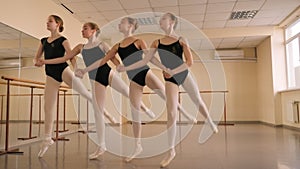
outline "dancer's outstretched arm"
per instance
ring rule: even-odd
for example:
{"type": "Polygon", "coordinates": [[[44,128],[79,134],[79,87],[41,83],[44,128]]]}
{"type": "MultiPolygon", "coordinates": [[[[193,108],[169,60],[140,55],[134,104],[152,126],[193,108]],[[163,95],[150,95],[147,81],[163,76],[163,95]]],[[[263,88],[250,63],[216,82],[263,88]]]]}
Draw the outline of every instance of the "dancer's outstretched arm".
{"type": "MultiPolygon", "coordinates": [[[[110,51],[110,47],[107,43],[103,42],[100,44],[102,45],[102,49],[106,54],[110,51]]],[[[110,59],[115,66],[116,66],[120,65],[120,61],[115,57],[113,57],[110,59]]]]}
{"type": "Polygon", "coordinates": [[[118,48],[118,44],[117,44],[115,45],[114,45],[112,49],[108,51],[104,58],[100,59],[89,66],[82,70],[83,75],[84,74],[97,68],[100,67],[106,63],[110,60],[112,60],[115,56],[117,52],[118,48]]]}
{"type": "Polygon", "coordinates": [[[136,41],[140,44],[142,50],[143,50],[145,57],[141,60],[135,63],[125,67],[124,66],[120,66],[116,69],[119,71],[127,71],[139,68],[145,65],[150,61],[150,62],[158,67],[163,70],[166,70],[166,67],[163,65],[162,65],[160,61],[155,57],[154,56],[157,50],[157,46],[156,43],[158,42],[154,41],[152,44],[150,50],[147,49],[146,43],[142,40],[140,40],[136,41]]]}

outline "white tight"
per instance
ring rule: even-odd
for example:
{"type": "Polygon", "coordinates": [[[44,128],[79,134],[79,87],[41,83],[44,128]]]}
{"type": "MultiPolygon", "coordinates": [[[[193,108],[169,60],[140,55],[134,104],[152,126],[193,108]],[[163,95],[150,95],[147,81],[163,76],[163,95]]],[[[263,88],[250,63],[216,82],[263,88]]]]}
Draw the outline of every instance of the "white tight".
{"type": "MultiPolygon", "coordinates": [[[[45,137],[48,138],[52,136],[53,123],[54,123],[55,106],[57,102],[57,97],[59,89],[59,87],[61,83],[48,76],[47,75],[46,80],[46,81],[44,97],[45,102],[44,106],[45,118],[45,137]]],[[[73,73],[69,67],[66,67],[62,74],[62,80],[69,86],[82,95],[90,101],[92,101],[92,96],[91,94],[82,83],[79,79],[75,77],[73,73]]]]}
{"type": "MultiPolygon", "coordinates": [[[[142,102],[141,102],[143,94],[143,87],[132,81],[130,83],[129,92],[129,96],[131,107],[132,114],[133,120],[133,130],[134,136],[136,139],[136,144],[140,144],[141,132],[141,124],[140,115],[141,111],[140,109],[142,102]]],[[[146,85],[161,97],[165,100],[164,87],[160,80],[155,76],[151,70],[150,69],[147,73],[145,81],[146,81],[146,85]]]]}
{"type": "MultiPolygon", "coordinates": [[[[177,106],[178,102],[178,94],[179,88],[176,84],[167,81],[165,85],[166,85],[167,106],[167,112],[168,118],[167,125],[168,129],[169,145],[172,150],[175,146],[176,128],[177,106]]],[[[195,81],[192,77],[190,73],[189,73],[184,82],[182,86],[188,94],[191,99],[198,109],[203,116],[208,119],[211,124],[212,121],[207,108],[200,95],[198,87],[195,81]]]]}
{"type": "MultiPolygon", "coordinates": [[[[120,77],[114,73],[112,69],[110,74],[109,81],[109,85],[114,89],[120,93],[124,96],[128,98],[129,98],[129,88],[125,82],[120,78],[122,77],[120,77]]],[[[140,106],[143,111],[147,111],[148,109],[144,104],[142,101],[140,104],[140,106]]]]}

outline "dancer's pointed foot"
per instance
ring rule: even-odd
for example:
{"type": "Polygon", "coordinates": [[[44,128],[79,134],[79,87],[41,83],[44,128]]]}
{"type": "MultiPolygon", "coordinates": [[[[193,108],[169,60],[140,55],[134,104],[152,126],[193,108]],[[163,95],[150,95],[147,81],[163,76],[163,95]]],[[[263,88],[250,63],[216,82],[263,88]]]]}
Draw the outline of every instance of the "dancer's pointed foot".
{"type": "Polygon", "coordinates": [[[174,158],[175,158],[176,154],[175,150],[173,149],[171,150],[170,151],[165,158],[161,161],[160,165],[162,168],[167,167],[174,158]]]}
{"type": "Polygon", "coordinates": [[[107,113],[104,114],[105,116],[111,123],[116,124],[117,122],[115,118],[111,115],[107,113]]]}
{"type": "Polygon", "coordinates": [[[93,153],[89,155],[89,159],[92,160],[97,158],[101,155],[106,151],[106,147],[99,147],[101,146],[97,147],[96,151],[93,153]]]}
{"type": "Polygon", "coordinates": [[[218,133],[219,131],[216,124],[214,123],[211,124],[212,130],[215,132],[213,133],[218,133]]]}
{"type": "Polygon", "coordinates": [[[195,124],[197,124],[197,122],[198,122],[196,118],[191,118],[193,119],[189,119],[195,124]]]}
{"type": "Polygon", "coordinates": [[[145,113],[151,118],[154,119],[156,116],[152,110],[148,109],[146,111],[145,109],[145,113]]]}
{"type": "Polygon", "coordinates": [[[138,144],[136,147],[136,148],[133,154],[125,159],[125,162],[129,162],[135,158],[137,156],[143,151],[143,149],[141,145],[142,144],[138,144]]]}
{"type": "Polygon", "coordinates": [[[209,124],[214,133],[218,133],[218,129],[216,124],[210,119],[207,119],[207,121],[209,124]]]}
{"type": "Polygon", "coordinates": [[[55,142],[50,138],[45,139],[41,144],[41,147],[39,152],[38,155],[39,158],[43,157],[43,156],[46,152],[48,150],[49,146],[50,146],[55,142]]]}

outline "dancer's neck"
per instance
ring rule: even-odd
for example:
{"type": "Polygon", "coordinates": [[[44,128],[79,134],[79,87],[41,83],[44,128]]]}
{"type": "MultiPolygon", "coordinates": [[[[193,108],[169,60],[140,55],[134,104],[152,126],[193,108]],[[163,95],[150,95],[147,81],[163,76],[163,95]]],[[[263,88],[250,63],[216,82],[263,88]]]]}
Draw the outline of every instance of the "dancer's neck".
{"type": "Polygon", "coordinates": [[[172,28],[171,30],[169,30],[165,31],[165,36],[168,37],[176,38],[177,40],[178,36],[172,28]]]}
{"type": "Polygon", "coordinates": [[[56,39],[56,38],[61,36],[59,32],[55,31],[51,31],[51,35],[50,38],[52,39],[56,39]]]}
{"type": "Polygon", "coordinates": [[[126,38],[133,36],[132,35],[131,31],[123,33],[125,39],[126,38]]]}
{"type": "Polygon", "coordinates": [[[86,46],[90,47],[94,47],[100,43],[100,42],[95,35],[92,35],[92,36],[88,38],[88,42],[87,42],[86,46]]]}

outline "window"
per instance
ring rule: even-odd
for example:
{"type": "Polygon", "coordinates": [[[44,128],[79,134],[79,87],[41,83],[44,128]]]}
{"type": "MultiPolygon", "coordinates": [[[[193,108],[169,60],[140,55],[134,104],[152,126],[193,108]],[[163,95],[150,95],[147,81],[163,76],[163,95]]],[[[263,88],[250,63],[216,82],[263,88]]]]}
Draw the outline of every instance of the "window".
{"type": "Polygon", "coordinates": [[[286,46],[287,66],[288,88],[291,88],[300,87],[300,40],[300,19],[299,19],[288,27],[286,28],[285,32],[286,42],[286,46]]]}

